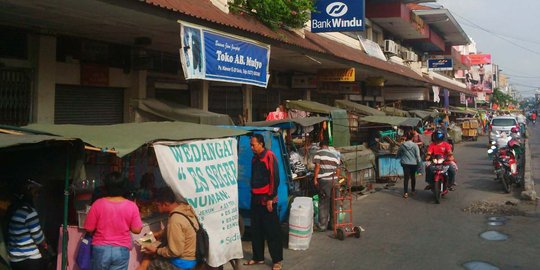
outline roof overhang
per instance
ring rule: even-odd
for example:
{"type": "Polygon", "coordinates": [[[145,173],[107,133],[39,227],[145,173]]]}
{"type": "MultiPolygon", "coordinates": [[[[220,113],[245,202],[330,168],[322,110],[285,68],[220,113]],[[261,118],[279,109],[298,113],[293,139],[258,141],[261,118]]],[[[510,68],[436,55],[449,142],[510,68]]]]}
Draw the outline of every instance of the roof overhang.
{"type": "Polygon", "coordinates": [[[370,2],[366,3],[366,17],[396,37],[403,40],[420,39],[424,39],[429,37],[429,26],[423,22],[422,18],[416,15],[409,9],[405,3],[397,2],[382,1],[380,2],[370,2]]]}
{"type": "Polygon", "coordinates": [[[428,24],[431,28],[436,30],[444,39],[446,43],[452,46],[461,45],[466,45],[472,42],[461,26],[450,12],[448,9],[427,9],[425,10],[413,10],[414,13],[422,18],[424,22],[428,24]]]}

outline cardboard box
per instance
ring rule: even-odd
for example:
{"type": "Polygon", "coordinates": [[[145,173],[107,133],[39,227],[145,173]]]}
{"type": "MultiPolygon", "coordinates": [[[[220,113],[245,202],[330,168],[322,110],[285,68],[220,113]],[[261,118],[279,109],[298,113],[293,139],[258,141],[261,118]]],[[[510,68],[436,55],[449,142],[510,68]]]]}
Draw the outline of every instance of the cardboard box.
{"type": "Polygon", "coordinates": [[[465,121],[463,122],[462,123],[462,129],[468,129],[470,128],[470,124],[469,121],[465,121]]]}
{"type": "Polygon", "coordinates": [[[474,128],[475,129],[479,127],[478,121],[474,120],[471,120],[470,123],[470,128],[474,128]]]}

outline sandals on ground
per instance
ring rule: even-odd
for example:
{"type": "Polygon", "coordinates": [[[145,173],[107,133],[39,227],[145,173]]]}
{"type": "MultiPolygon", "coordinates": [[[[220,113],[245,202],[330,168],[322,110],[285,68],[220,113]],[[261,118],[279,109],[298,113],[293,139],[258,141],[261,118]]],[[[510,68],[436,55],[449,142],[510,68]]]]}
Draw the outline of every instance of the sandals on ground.
{"type": "Polygon", "coordinates": [[[408,193],[404,193],[403,196],[403,198],[408,198],[408,193]]]}
{"type": "Polygon", "coordinates": [[[272,269],[273,270],[281,270],[282,268],[282,264],[280,263],[274,263],[272,269]]]}
{"type": "Polygon", "coordinates": [[[243,263],[244,266],[248,266],[257,265],[263,264],[266,262],[262,261],[248,260],[250,261],[245,261],[247,262],[243,263]]]}

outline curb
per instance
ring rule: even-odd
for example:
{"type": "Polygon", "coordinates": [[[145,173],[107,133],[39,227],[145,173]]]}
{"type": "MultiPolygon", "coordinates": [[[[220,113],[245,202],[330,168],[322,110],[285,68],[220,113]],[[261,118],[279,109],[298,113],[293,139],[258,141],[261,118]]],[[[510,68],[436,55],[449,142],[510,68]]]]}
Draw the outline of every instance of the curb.
{"type": "Polygon", "coordinates": [[[521,198],[524,200],[528,200],[533,201],[537,199],[537,195],[535,189],[535,185],[534,180],[532,176],[532,172],[531,168],[532,158],[529,144],[528,139],[525,144],[525,165],[524,180],[524,191],[521,192],[521,198]]]}

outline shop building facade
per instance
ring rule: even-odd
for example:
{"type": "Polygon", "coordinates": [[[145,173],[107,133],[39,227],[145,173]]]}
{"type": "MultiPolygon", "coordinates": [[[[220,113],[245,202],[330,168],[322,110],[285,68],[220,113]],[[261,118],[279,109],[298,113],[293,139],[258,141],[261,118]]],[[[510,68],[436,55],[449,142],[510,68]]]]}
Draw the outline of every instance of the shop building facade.
{"type": "MultiPolygon", "coordinates": [[[[189,0],[172,2],[159,0],[135,1],[101,1],[97,0],[75,1],[42,1],[37,6],[32,0],[4,1],[0,4],[0,30],[3,36],[11,37],[1,42],[0,67],[1,124],[24,125],[31,123],[111,124],[134,121],[134,113],[130,105],[135,99],[156,98],[206,110],[230,115],[237,124],[264,119],[267,112],[272,111],[285,100],[300,99],[313,100],[330,105],[337,99],[348,99],[371,105],[382,104],[397,100],[422,101],[428,102],[433,99],[432,85],[450,89],[451,95],[462,92],[470,94],[465,87],[443,75],[423,71],[421,61],[411,56],[411,61],[400,61],[394,57],[389,61],[368,55],[358,39],[349,33],[335,33],[313,34],[308,29],[272,31],[252,17],[229,13],[224,0],[204,1],[189,0]],[[237,83],[229,83],[204,80],[185,80],[179,58],[180,36],[178,19],[242,37],[253,39],[270,45],[270,80],[267,88],[237,83]],[[298,83],[299,78],[316,78],[322,69],[345,69],[356,68],[355,80],[350,83],[298,83]]],[[[368,27],[363,38],[377,44],[384,43],[388,36],[397,34],[385,28],[385,24],[369,13],[371,0],[367,2],[368,27]]],[[[425,39],[410,39],[411,44],[424,44],[425,39]]],[[[405,2],[395,1],[399,7],[407,7],[405,2]]],[[[418,45],[417,55],[421,54],[422,45],[418,45]]],[[[445,43],[442,52],[453,43],[445,43]]]]}

